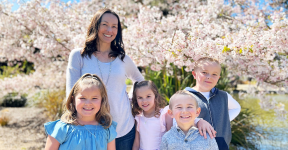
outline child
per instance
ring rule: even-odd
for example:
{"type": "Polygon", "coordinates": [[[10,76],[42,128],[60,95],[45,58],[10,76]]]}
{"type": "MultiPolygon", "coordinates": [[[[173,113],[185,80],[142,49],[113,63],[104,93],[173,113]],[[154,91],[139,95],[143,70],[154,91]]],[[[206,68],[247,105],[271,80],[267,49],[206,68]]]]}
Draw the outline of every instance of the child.
{"type": "Polygon", "coordinates": [[[65,104],[66,109],[60,120],[49,122],[44,124],[45,130],[48,135],[46,143],[45,150],[51,149],[68,150],[81,150],[85,149],[94,150],[115,150],[115,138],[117,134],[116,131],[116,123],[112,121],[112,118],[109,112],[110,111],[106,89],[101,79],[97,75],[89,74],[84,74],[75,84],[72,89],[65,104]]]}
{"type": "Polygon", "coordinates": [[[142,81],[134,84],[134,87],[132,101],[133,108],[132,109],[132,114],[135,116],[136,124],[137,122],[135,138],[133,146],[133,150],[159,150],[161,142],[161,139],[165,132],[171,128],[173,122],[171,117],[167,114],[168,106],[163,108],[166,104],[166,103],[159,93],[155,84],[151,81],[142,81]]]}
{"type": "MultiPolygon", "coordinates": [[[[200,109],[201,107],[201,112],[198,118],[202,118],[210,123],[213,127],[217,133],[216,135],[216,139],[219,149],[227,149],[232,137],[231,130],[230,122],[240,113],[241,108],[238,102],[233,99],[231,95],[224,91],[219,90],[215,87],[220,77],[221,70],[221,66],[217,60],[207,57],[203,57],[195,62],[194,71],[191,72],[196,80],[196,84],[193,88],[188,87],[184,89],[196,95],[200,99],[199,104],[200,109]]],[[[202,120],[199,120],[198,126],[200,134],[204,134],[207,132],[202,133],[202,120]]]]}
{"type": "Polygon", "coordinates": [[[160,150],[184,150],[188,149],[193,150],[191,149],[212,150],[218,150],[217,144],[214,138],[209,138],[205,139],[204,136],[200,136],[198,129],[194,125],[195,118],[200,114],[201,110],[198,106],[197,97],[189,92],[184,90],[180,90],[174,94],[171,98],[169,102],[169,107],[168,114],[175,118],[177,124],[176,128],[174,125],[169,131],[165,133],[162,139],[161,146],[160,150]]]}

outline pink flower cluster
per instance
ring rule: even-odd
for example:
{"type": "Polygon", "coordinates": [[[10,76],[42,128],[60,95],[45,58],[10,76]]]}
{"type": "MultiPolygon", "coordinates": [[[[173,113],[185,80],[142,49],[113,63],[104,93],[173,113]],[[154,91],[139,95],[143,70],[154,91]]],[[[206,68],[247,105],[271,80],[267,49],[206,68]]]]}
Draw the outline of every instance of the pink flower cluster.
{"type": "MultiPolygon", "coordinates": [[[[64,3],[58,0],[31,0],[21,5],[17,11],[11,12],[12,5],[7,1],[0,2],[0,61],[26,60],[34,63],[35,72],[29,75],[21,75],[11,78],[6,78],[0,82],[0,97],[12,91],[32,94],[43,89],[54,89],[65,88],[65,75],[68,57],[71,50],[78,47],[82,47],[85,40],[86,30],[91,18],[97,10],[103,7],[111,8],[118,13],[124,26],[123,32],[125,48],[127,52],[139,66],[150,66],[154,70],[158,71],[165,67],[169,70],[171,63],[179,67],[186,66],[186,71],[192,71],[194,61],[201,57],[206,56],[216,58],[230,70],[230,76],[236,75],[250,77],[258,81],[258,86],[263,88],[276,87],[282,92],[287,93],[288,85],[288,48],[288,21],[283,11],[272,11],[265,8],[259,9],[255,1],[249,2],[239,0],[224,4],[224,0],[209,0],[205,1],[195,0],[181,0],[177,3],[169,0],[164,4],[160,3],[156,6],[150,6],[152,0],[134,1],[129,0],[121,1],[116,0],[106,1],[92,0],[88,1],[84,0],[77,3],[64,3]],[[270,13],[269,19],[273,24],[268,26],[266,22],[265,13],[270,13]],[[169,10],[168,15],[163,15],[163,8],[169,10]],[[36,47],[41,51],[35,51],[36,47]],[[248,6],[243,8],[239,5],[248,6]]],[[[275,104],[275,108],[280,106],[275,104]]]]}

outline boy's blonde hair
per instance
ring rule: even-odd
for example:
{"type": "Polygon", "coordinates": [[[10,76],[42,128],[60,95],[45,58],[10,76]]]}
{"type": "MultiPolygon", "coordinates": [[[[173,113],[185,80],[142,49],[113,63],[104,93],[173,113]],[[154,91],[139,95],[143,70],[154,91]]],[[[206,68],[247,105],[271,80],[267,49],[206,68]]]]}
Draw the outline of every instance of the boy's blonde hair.
{"type": "Polygon", "coordinates": [[[111,127],[110,126],[112,122],[112,117],[110,114],[110,107],[108,101],[108,97],[106,89],[104,84],[100,78],[97,75],[93,74],[89,74],[87,73],[82,76],[75,84],[72,89],[64,105],[64,109],[65,111],[63,115],[61,117],[61,121],[71,124],[78,124],[76,118],[77,120],[77,112],[75,106],[75,98],[83,86],[84,85],[94,85],[98,87],[100,91],[102,99],[101,102],[100,110],[96,113],[95,118],[97,122],[105,128],[111,127]]]}
{"type": "Polygon", "coordinates": [[[201,58],[196,61],[195,60],[194,71],[200,67],[204,62],[214,62],[220,65],[221,66],[218,60],[217,60],[213,58],[207,57],[203,57],[201,58]]]}
{"type": "Polygon", "coordinates": [[[169,103],[169,109],[172,110],[172,104],[174,100],[175,102],[176,98],[174,98],[178,95],[185,95],[189,96],[193,99],[195,100],[196,104],[196,108],[199,108],[199,103],[198,105],[199,98],[192,93],[188,91],[184,90],[180,90],[178,91],[174,94],[171,96],[169,103]]]}

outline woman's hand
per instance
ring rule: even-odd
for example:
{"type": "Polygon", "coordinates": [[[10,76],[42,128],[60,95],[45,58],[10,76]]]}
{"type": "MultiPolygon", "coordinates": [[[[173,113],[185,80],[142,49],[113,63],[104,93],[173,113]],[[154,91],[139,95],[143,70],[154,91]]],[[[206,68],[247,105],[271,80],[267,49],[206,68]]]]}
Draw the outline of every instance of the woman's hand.
{"type": "Polygon", "coordinates": [[[217,133],[211,125],[206,121],[202,119],[200,119],[197,124],[197,126],[199,130],[200,135],[203,136],[204,136],[205,139],[207,139],[207,137],[206,133],[207,131],[211,139],[215,137],[216,137],[216,133],[217,133]]]}

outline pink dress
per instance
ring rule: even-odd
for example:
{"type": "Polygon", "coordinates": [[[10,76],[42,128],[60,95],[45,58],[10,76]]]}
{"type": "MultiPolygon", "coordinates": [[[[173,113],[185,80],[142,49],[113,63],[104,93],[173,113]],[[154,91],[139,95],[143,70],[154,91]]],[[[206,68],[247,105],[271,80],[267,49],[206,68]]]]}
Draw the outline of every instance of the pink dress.
{"type": "Polygon", "coordinates": [[[167,112],[169,108],[169,106],[166,106],[166,107],[160,110],[160,114],[159,118],[154,117],[148,118],[145,117],[142,113],[134,117],[137,122],[137,131],[139,132],[140,136],[140,149],[138,150],[160,150],[160,146],[162,138],[162,137],[167,130],[166,131],[166,126],[165,115],[167,112]]]}

